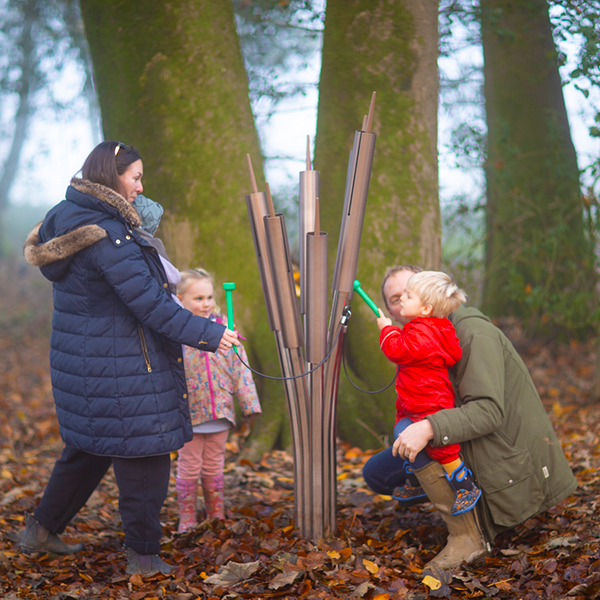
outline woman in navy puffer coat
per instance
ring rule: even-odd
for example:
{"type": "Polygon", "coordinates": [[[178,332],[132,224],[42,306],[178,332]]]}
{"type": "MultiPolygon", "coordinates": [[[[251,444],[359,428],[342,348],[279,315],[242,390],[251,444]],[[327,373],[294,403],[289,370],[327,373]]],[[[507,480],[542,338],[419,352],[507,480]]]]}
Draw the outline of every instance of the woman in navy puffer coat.
{"type": "Polygon", "coordinates": [[[165,267],[169,267],[162,244],[139,228],[140,218],[132,204],[142,187],[143,164],[137,150],[117,142],[103,142],[93,150],[82,168],[83,179],[72,179],[64,200],[50,210],[43,222],[30,233],[25,246],[25,257],[53,282],[54,300],[50,359],[53,391],[61,433],[66,446],[53,471],[43,496],[19,541],[24,552],[72,553],[83,549],[82,544],[66,545],[58,536],[94,490],[112,463],[119,490],[119,507],[125,532],[129,573],[168,572],[171,568],[158,557],[161,533],[159,513],[167,493],[170,470],[170,452],[182,447],[192,436],[182,358],[181,344],[211,351],[237,344],[236,335],[222,325],[194,315],[173,301],[165,267]]]}

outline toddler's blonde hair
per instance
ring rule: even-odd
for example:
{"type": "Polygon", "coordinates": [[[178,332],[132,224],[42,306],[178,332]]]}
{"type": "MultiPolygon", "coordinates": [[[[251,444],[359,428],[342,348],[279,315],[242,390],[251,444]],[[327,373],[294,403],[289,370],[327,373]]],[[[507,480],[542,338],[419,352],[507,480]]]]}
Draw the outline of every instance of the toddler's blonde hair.
{"type": "Polygon", "coordinates": [[[458,308],[462,303],[466,302],[466,296],[465,292],[452,282],[449,276],[443,272],[431,271],[422,271],[411,276],[407,283],[407,291],[412,291],[418,296],[423,305],[430,304],[433,309],[431,316],[439,318],[447,318],[449,314],[458,308]]]}
{"type": "MultiPolygon", "coordinates": [[[[213,284],[214,289],[214,277],[209,272],[200,267],[195,269],[187,269],[180,272],[181,280],[177,286],[177,295],[180,296],[185,293],[192,283],[199,281],[206,280],[213,284]]],[[[215,300],[215,306],[213,310],[216,315],[220,315],[221,311],[215,300]]]]}

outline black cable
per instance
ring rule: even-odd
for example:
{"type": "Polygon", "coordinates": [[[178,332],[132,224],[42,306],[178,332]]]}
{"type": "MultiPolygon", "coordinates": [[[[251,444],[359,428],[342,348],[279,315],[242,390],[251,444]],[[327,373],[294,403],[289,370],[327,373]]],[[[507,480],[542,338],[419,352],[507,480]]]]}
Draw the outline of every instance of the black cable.
{"type": "Polygon", "coordinates": [[[326,356],[322,361],[309,371],[295,376],[285,377],[270,376],[253,369],[236,353],[236,355],[242,364],[252,372],[264,378],[281,381],[297,379],[309,375],[318,369],[327,361],[338,342],[343,324],[340,322],[334,338],[335,340],[326,356]]]}
{"type": "Polygon", "coordinates": [[[390,383],[380,390],[374,391],[367,390],[363,389],[357,385],[351,380],[347,371],[345,357],[342,353],[342,361],[345,375],[350,384],[358,390],[364,393],[371,394],[377,394],[386,391],[395,381],[400,367],[399,364],[393,378],[390,383]]]}
{"type": "MultiPolygon", "coordinates": [[[[323,360],[309,371],[295,376],[283,377],[270,376],[256,370],[251,367],[236,353],[236,355],[240,362],[253,373],[267,379],[282,381],[297,379],[308,375],[314,372],[322,366],[329,358],[333,350],[337,344],[341,333],[342,327],[346,326],[351,315],[349,307],[345,307],[344,312],[337,329],[331,348],[323,360]]],[[[400,366],[398,366],[393,378],[388,385],[381,389],[374,391],[366,390],[360,387],[352,381],[347,371],[345,357],[342,350],[342,361],[345,375],[350,384],[358,390],[364,393],[371,394],[378,394],[387,390],[394,382],[398,373],[400,366]]]]}

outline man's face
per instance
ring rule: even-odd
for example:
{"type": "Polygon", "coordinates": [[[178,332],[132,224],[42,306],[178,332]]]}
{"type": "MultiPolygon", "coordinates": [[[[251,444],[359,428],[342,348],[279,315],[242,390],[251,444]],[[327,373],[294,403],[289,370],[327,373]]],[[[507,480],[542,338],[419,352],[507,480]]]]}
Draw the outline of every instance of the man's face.
{"type": "Polygon", "coordinates": [[[384,295],[388,309],[393,319],[403,325],[409,321],[401,316],[401,297],[406,291],[406,285],[409,279],[414,273],[408,270],[404,270],[396,273],[390,277],[389,277],[384,286],[384,295]]]}

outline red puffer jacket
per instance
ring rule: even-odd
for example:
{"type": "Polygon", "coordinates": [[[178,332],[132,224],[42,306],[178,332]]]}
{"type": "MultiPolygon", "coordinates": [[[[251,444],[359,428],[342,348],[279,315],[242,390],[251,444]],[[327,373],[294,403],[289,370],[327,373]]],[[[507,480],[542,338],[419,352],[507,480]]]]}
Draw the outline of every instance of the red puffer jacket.
{"type": "Polygon", "coordinates": [[[415,420],[419,420],[442,409],[453,408],[455,396],[448,374],[448,369],[455,365],[462,356],[462,351],[452,323],[448,320],[431,317],[419,317],[412,320],[401,329],[394,326],[386,326],[380,333],[380,345],[387,358],[400,366],[396,381],[397,398],[396,403],[396,422],[405,417],[415,420]]]}

